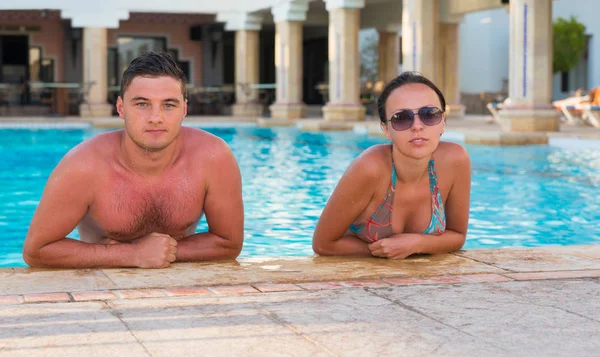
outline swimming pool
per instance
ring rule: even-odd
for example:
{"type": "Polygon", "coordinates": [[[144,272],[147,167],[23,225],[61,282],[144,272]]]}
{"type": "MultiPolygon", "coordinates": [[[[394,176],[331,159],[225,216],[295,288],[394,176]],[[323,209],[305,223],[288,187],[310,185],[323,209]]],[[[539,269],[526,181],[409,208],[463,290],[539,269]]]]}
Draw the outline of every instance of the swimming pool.
{"type": "MultiPolygon", "coordinates": [[[[471,156],[473,172],[471,211],[466,248],[480,248],[586,244],[600,243],[600,143],[596,141],[557,139],[547,146],[506,147],[466,146],[471,156]]],[[[384,138],[356,134],[347,132],[317,133],[303,132],[295,128],[259,128],[252,126],[204,128],[226,140],[232,148],[242,170],[245,211],[245,241],[241,257],[264,256],[299,256],[312,255],[311,242],[312,233],[320,213],[337,182],[352,159],[368,146],[385,142],[384,138]]],[[[0,129],[0,267],[25,266],[20,254],[29,222],[38,203],[46,180],[54,166],[67,151],[78,143],[104,130],[82,129],[0,129]]],[[[206,230],[206,224],[203,220],[198,230],[206,230]]]]}

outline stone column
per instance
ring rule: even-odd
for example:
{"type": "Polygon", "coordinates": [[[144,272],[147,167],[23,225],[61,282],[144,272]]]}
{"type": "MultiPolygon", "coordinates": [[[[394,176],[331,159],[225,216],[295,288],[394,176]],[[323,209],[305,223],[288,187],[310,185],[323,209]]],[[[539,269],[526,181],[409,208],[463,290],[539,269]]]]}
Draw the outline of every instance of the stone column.
{"type": "Polygon", "coordinates": [[[281,3],[272,8],[272,12],[276,26],[275,53],[276,77],[277,86],[275,103],[270,107],[272,119],[298,119],[303,117],[305,107],[302,101],[303,87],[303,26],[301,22],[305,21],[308,4],[308,0],[295,0],[281,3]]]}
{"type": "Polygon", "coordinates": [[[360,10],[364,5],[364,0],[326,0],[326,7],[329,12],[329,84],[328,89],[329,101],[323,108],[324,121],[361,121],[365,119],[366,108],[360,102],[360,63],[358,38],[359,28],[360,10]]]}
{"type": "Polygon", "coordinates": [[[238,30],[235,34],[235,73],[236,103],[232,106],[233,116],[250,117],[262,116],[263,108],[258,101],[258,89],[250,87],[259,83],[259,31],[253,30],[238,30]]]}
{"type": "Polygon", "coordinates": [[[257,117],[262,116],[263,110],[263,106],[258,102],[259,96],[258,89],[252,86],[259,84],[259,32],[261,28],[261,17],[254,14],[239,12],[217,14],[217,21],[221,21],[226,22],[225,30],[230,31],[235,31],[235,84],[236,102],[232,107],[232,112],[233,116],[242,117],[257,117]]]}
{"type": "Polygon", "coordinates": [[[439,21],[438,0],[403,0],[402,29],[402,45],[403,67],[403,71],[418,71],[437,85],[439,81],[438,67],[436,64],[436,59],[440,52],[440,48],[438,45],[439,21]]]}
{"type": "Polygon", "coordinates": [[[379,61],[378,63],[379,79],[385,83],[386,83],[398,76],[398,69],[400,61],[400,39],[398,31],[378,30],[379,40],[379,61]]]}
{"type": "Polygon", "coordinates": [[[459,57],[459,23],[440,23],[438,37],[439,41],[440,53],[437,58],[438,68],[437,66],[438,80],[436,84],[444,94],[449,112],[447,117],[459,119],[464,117],[465,110],[465,106],[460,103],[460,85],[459,78],[460,74],[459,57]]]}
{"type": "Polygon", "coordinates": [[[83,29],[83,79],[84,77],[83,89],[86,94],[85,102],[80,105],[80,117],[105,117],[112,116],[113,106],[108,103],[107,54],[107,28],[97,28],[87,27],[83,29]]]}
{"type": "Polygon", "coordinates": [[[509,97],[506,101],[504,107],[499,113],[504,131],[511,132],[560,131],[558,113],[551,104],[552,94],[552,0],[510,0],[509,87],[509,97]]]}
{"type": "Polygon", "coordinates": [[[448,14],[447,4],[441,3],[437,0],[403,0],[403,7],[402,41],[403,69],[418,71],[437,85],[445,96],[448,110],[448,118],[464,118],[465,106],[460,104],[459,63],[459,24],[461,17],[452,16],[448,14]],[[440,12],[444,15],[442,20],[440,12]],[[447,7],[440,8],[443,4],[447,7]]]}

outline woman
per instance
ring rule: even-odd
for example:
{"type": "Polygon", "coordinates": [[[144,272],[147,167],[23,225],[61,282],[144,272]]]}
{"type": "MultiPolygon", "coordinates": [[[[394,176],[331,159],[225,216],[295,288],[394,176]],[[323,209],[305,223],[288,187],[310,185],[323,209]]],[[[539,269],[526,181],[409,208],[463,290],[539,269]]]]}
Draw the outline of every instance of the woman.
{"type": "Polygon", "coordinates": [[[387,84],[377,101],[381,127],[391,144],[376,145],[364,151],[347,169],[330,198],[315,229],[313,240],[313,250],[319,255],[359,255],[401,259],[416,253],[436,254],[459,250],[464,244],[468,225],[471,173],[469,156],[465,149],[458,144],[439,141],[446,124],[446,104],[442,93],[430,80],[415,72],[404,72],[387,84]]]}

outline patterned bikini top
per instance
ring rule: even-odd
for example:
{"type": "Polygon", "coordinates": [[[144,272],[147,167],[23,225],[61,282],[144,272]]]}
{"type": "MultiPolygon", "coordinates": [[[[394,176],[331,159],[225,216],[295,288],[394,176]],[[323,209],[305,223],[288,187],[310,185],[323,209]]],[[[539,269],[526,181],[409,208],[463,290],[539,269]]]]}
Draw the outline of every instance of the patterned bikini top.
{"type": "MultiPolygon", "coordinates": [[[[383,202],[372,216],[363,223],[353,224],[348,229],[362,240],[368,243],[376,242],[379,239],[387,238],[393,235],[392,224],[392,220],[393,204],[397,179],[397,175],[395,166],[392,161],[392,175],[387,193],[383,202]]],[[[438,186],[436,173],[434,167],[434,161],[432,158],[428,164],[428,173],[430,185],[432,215],[430,223],[424,234],[429,234],[440,235],[446,230],[446,220],[444,207],[442,197],[438,186]]]]}

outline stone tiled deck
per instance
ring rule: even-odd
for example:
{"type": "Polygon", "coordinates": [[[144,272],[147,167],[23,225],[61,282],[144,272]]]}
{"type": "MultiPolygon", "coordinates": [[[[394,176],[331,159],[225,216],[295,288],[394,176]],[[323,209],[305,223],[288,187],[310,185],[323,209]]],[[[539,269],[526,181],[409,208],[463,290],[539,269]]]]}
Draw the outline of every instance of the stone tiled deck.
{"type": "Polygon", "coordinates": [[[202,263],[181,263],[162,270],[122,269],[64,270],[18,268],[0,269],[0,356],[111,356],[118,354],[129,356],[193,356],[201,354],[224,356],[382,356],[395,355],[484,356],[521,355],[594,356],[600,345],[600,245],[583,246],[515,249],[473,250],[433,256],[419,256],[400,261],[371,258],[339,258],[325,257],[246,259],[230,262],[202,263]]]}
{"type": "Polygon", "coordinates": [[[177,263],[166,269],[145,270],[141,269],[102,269],[66,270],[19,268],[0,269],[0,303],[76,302],[81,301],[150,298],[176,296],[230,294],[348,288],[353,287],[387,287],[395,285],[470,283],[600,277],[600,245],[583,246],[515,249],[480,249],[433,256],[422,255],[399,261],[370,258],[315,257],[279,258],[249,258],[232,261],[209,263],[177,263]]]}

